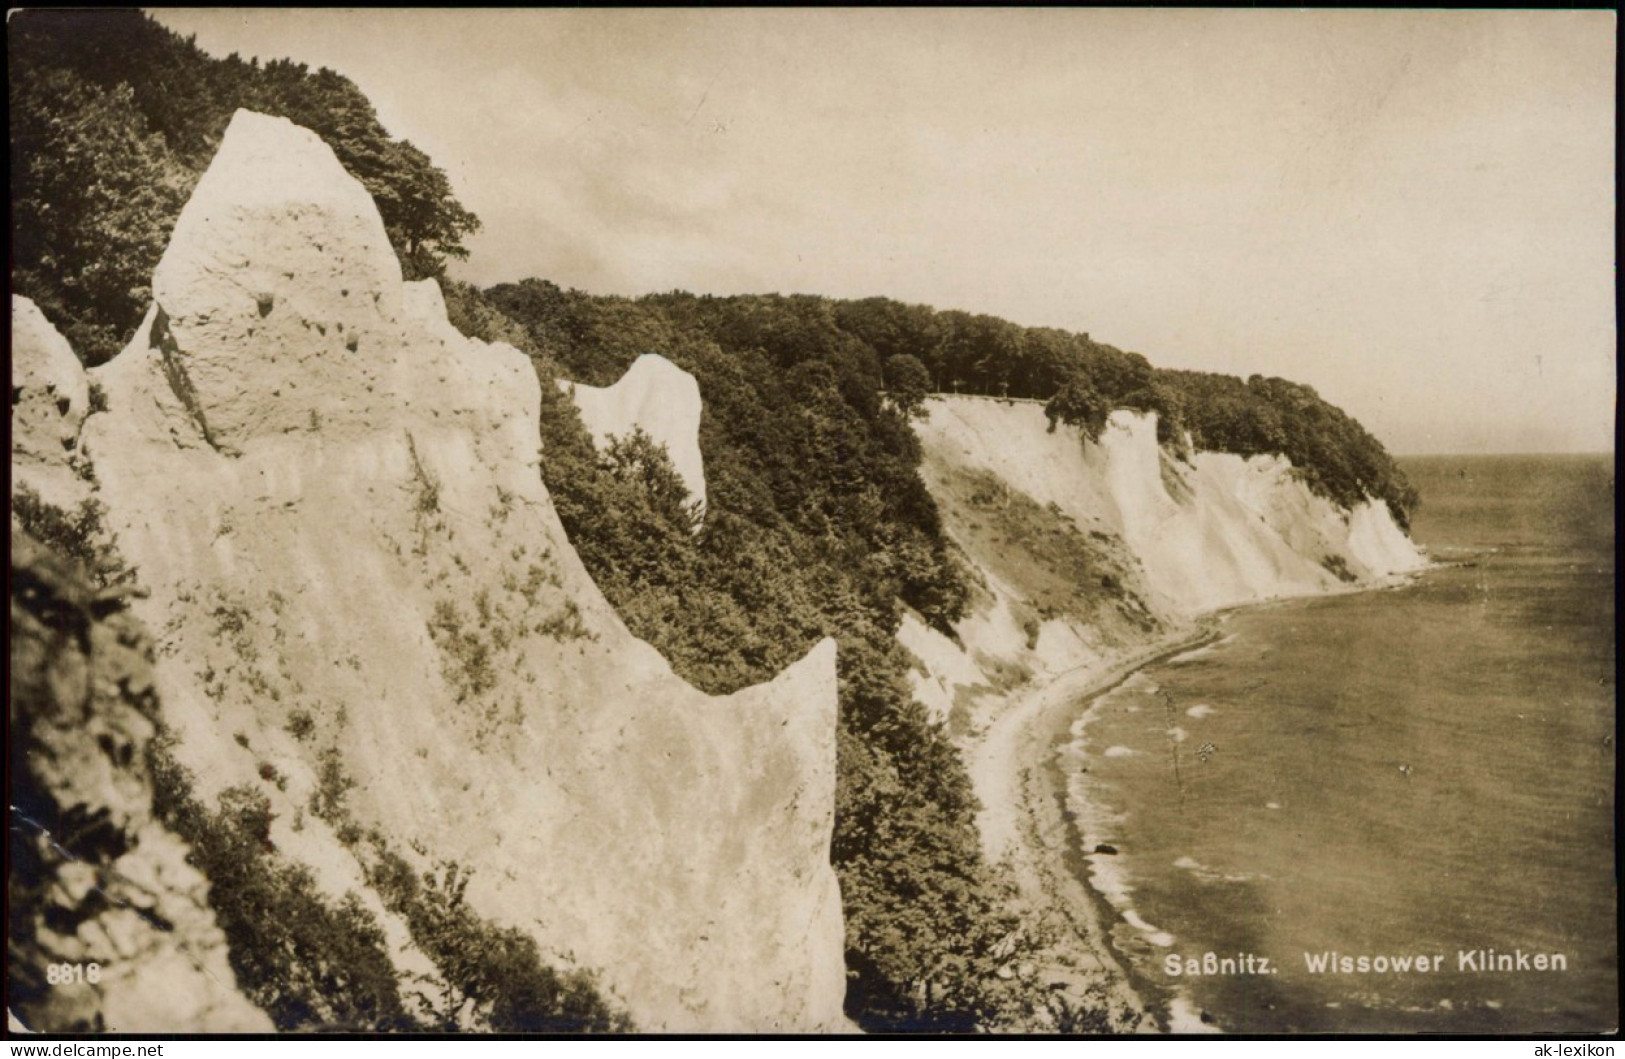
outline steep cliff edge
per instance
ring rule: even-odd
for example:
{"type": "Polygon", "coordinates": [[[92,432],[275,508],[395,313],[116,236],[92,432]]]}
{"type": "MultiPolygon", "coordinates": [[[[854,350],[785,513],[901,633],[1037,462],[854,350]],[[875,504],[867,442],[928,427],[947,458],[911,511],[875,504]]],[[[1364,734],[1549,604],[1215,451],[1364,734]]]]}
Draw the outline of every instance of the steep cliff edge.
{"type": "Polygon", "coordinates": [[[1059,805],[1049,762],[1057,729],[1074,720],[1078,702],[1151,660],[1203,636],[1201,615],[1217,609],[1291,596],[1380,585],[1426,564],[1382,503],[1367,501],[1345,511],[1310,490],[1285,459],[1198,452],[1181,459],[1158,445],[1155,415],[1114,411],[1098,441],[1086,441],[1073,426],[1050,426],[1041,403],[943,396],[927,401],[928,419],[916,427],[923,448],[922,474],[942,513],[944,528],[964,554],[980,587],[953,640],[909,616],[898,637],[917,662],[911,675],[917,700],[948,723],[963,753],[979,800],[978,829],[986,856],[1009,866],[1023,901],[1054,928],[1046,951],[1034,957],[1041,980],[1065,997],[1102,992],[1127,1025],[1193,1034],[1209,1028],[1185,1012],[1158,1013],[1134,992],[1107,941],[1109,927],[1083,881],[1066,864],[1076,836],[1059,805]]]}
{"type": "Polygon", "coordinates": [[[1052,504],[1090,531],[1121,539],[1142,568],[1153,612],[1171,617],[1327,589],[1355,581],[1369,582],[1419,568],[1421,557],[1381,504],[1368,500],[1345,512],[1294,477],[1285,459],[1199,452],[1182,462],[1158,446],[1155,414],[1115,411],[1098,442],[1083,442],[1075,428],[1060,426],[1051,433],[1041,405],[968,398],[938,398],[929,403],[930,417],[919,429],[932,480],[940,485],[949,473],[988,470],[1041,504],[1052,504]]]}
{"type": "Polygon", "coordinates": [[[712,699],[679,680],[655,651],[629,635],[570,549],[538,474],[537,378],[520,352],[465,339],[448,325],[434,284],[404,284],[373,203],[315,136],[284,121],[239,111],[185,210],[153,281],[155,303],[129,347],[95,373],[109,404],[82,431],[121,550],[153,594],[137,610],[161,636],[157,675],[180,758],[206,798],[236,784],[259,784],[273,806],[272,840],[335,893],[365,886],[365,874],[340,829],[306,812],[328,760],[343,762],[355,824],[379,831],[421,868],[452,860],[473,873],[466,898],[483,917],[530,932],[556,961],[590,969],[643,1030],[812,1031],[840,1028],[844,977],[840,896],[828,856],[835,796],[835,647],[827,640],[769,684],[712,699]]]}

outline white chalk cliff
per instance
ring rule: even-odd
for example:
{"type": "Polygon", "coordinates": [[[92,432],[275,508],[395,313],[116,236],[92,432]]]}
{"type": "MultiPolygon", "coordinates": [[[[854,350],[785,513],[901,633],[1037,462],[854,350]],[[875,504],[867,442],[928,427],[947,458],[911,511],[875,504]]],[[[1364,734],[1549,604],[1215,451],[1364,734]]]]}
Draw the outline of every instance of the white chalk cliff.
{"type": "Polygon", "coordinates": [[[1342,560],[1357,579],[1370,581],[1419,568],[1422,558],[1380,502],[1366,500],[1350,512],[1317,495],[1291,475],[1291,465],[1281,456],[1244,457],[1212,452],[1196,452],[1188,463],[1173,459],[1157,445],[1155,414],[1116,411],[1097,442],[1083,442],[1075,428],[1061,427],[1050,433],[1042,405],[962,398],[940,398],[929,402],[930,418],[918,430],[925,449],[948,463],[985,468],[1042,504],[1053,503],[1081,524],[1120,536],[1143,566],[1160,612],[1182,615],[1336,587],[1342,580],[1322,563],[1324,559],[1342,560]]]}
{"type": "Polygon", "coordinates": [[[69,345],[28,297],[12,296],[11,333],[12,379],[11,427],[13,484],[27,486],[49,503],[68,510],[89,495],[88,484],[75,473],[71,462],[77,454],[79,432],[89,411],[89,389],[85,371],[69,345]]]}
{"type": "MultiPolygon", "coordinates": [[[[645,1032],[815,1032],[846,1029],[841,896],[829,859],[835,799],[836,647],[827,639],[769,683],[717,698],[696,691],[622,624],[573,551],[540,478],[537,375],[518,350],[468,339],[449,324],[437,284],[404,282],[373,201],[315,135],[286,121],[239,111],[181,217],[153,280],[154,304],[127,349],[89,376],[31,301],[13,299],[13,469],[16,479],[62,508],[94,494],[149,597],[132,605],[158,642],[155,690],[203,801],[248,783],[272,800],[274,846],[309,868],[331,896],[355,891],[383,925],[400,972],[433,972],[332,826],[307,812],[324,755],[335,752],[355,781],[349,810],[422,870],[453,860],[473,874],[466,898],[481,917],[529,932],[554,964],[587,969],[645,1032]],[[90,412],[93,386],[107,408],[90,412]]],[[[981,582],[955,640],[906,615],[898,638],[916,659],[915,696],[972,738],[1021,680],[1104,662],[1217,608],[1386,581],[1425,563],[1379,501],[1344,510],[1309,491],[1283,459],[1199,453],[1182,462],[1157,446],[1155,417],[1117,411],[1097,442],[1049,422],[1035,403],[938,397],[919,426],[925,479],[981,582]],[[999,563],[1020,537],[1068,542],[1096,584],[1090,594],[1034,602],[1054,549],[999,563]]],[[[569,386],[596,445],[641,429],[667,450],[695,500],[706,501],[697,381],[659,355],[645,355],[612,387],[569,386]]],[[[261,1026],[258,1014],[208,996],[208,1025],[261,1026]]]]}
{"type": "MultiPolygon", "coordinates": [[[[352,856],[325,823],[305,814],[321,751],[335,749],[358,784],[349,797],[358,824],[378,828],[422,868],[449,859],[474,872],[467,899],[483,917],[530,932],[557,963],[589,968],[644,1031],[815,1031],[843,1028],[843,929],[838,884],[829,863],[835,788],[836,679],[834,642],[825,641],[770,683],[713,699],[679,680],[655,650],[631,636],[591,580],[563,532],[539,474],[538,383],[526,357],[510,347],[469,340],[449,326],[434,283],[404,284],[373,202],[316,136],[285,121],[239,111],[183,213],[153,281],[155,303],[129,347],[93,374],[105,389],[110,409],[87,419],[80,443],[93,460],[121,551],[153,593],[135,608],[159,638],[158,683],[166,715],[204,799],[233,784],[256,783],[272,799],[276,847],[308,865],[332,894],[355,888],[381,914],[352,856]],[[287,730],[294,710],[311,714],[315,730],[298,739],[287,730]],[[258,778],[267,761],[285,781],[285,791],[258,778]]],[[[634,367],[655,386],[632,404],[668,400],[671,379],[634,367]]],[[[685,476],[698,469],[682,446],[663,436],[685,476]]],[[[402,925],[382,915],[396,950],[406,950],[402,925]]]]}
{"type": "Polygon", "coordinates": [[[628,436],[638,428],[665,447],[691,498],[703,507],[707,493],[699,440],[702,400],[695,378],[659,354],[646,354],[638,358],[614,385],[600,388],[578,383],[561,383],[571,394],[585,424],[600,451],[613,439],[628,436]]]}
{"type": "MultiPolygon", "coordinates": [[[[1367,500],[1348,511],[1309,490],[1284,458],[1199,452],[1182,462],[1157,445],[1155,415],[1118,410],[1097,441],[1085,441],[1075,427],[1060,425],[1052,432],[1041,404],[966,397],[936,397],[926,403],[930,418],[916,427],[925,454],[923,475],[935,495],[947,497],[957,476],[985,474],[1117,552],[1122,561],[1122,591],[1141,600],[1147,616],[1174,627],[1214,609],[1380,583],[1422,568],[1426,561],[1380,501],[1367,500]]],[[[1061,614],[1039,623],[1035,644],[1017,616],[1022,594],[985,569],[989,597],[959,626],[960,645],[910,619],[900,638],[921,663],[915,678],[916,695],[937,714],[946,714],[964,689],[993,686],[998,665],[1017,665],[1039,675],[1097,662],[1123,643],[1109,644],[1099,628],[1061,614]]],[[[968,527],[956,524],[952,504],[943,503],[949,534],[963,538],[968,527]]]]}

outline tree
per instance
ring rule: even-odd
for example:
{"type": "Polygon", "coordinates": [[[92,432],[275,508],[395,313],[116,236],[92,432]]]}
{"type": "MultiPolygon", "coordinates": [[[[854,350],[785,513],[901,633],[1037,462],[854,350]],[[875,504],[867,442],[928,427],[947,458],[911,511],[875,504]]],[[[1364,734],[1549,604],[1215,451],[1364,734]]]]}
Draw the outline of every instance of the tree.
{"type": "Polygon", "coordinates": [[[167,160],[162,140],[148,133],[127,84],[103,90],[64,69],[14,82],[11,96],[14,284],[17,292],[33,298],[86,362],[95,366],[117,353],[137,326],[150,300],[150,277],[162,253],[190,182],[184,172],[167,160]]]}
{"type": "Polygon", "coordinates": [[[1183,396],[1176,390],[1162,382],[1154,380],[1121,398],[1119,406],[1133,410],[1157,414],[1157,435],[1159,443],[1172,448],[1181,455],[1185,454],[1186,444],[1186,405],[1183,396]]]}
{"type": "Polygon", "coordinates": [[[923,402],[930,395],[931,380],[928,371],[918,358],[909,354],[897,354],[884,361],[884,376],[888,394],[893,403],[906,418],[924,418],[923,402]]]}
{"type": "Polygon", "coordinates": [[[1077,426],[1088,440],[1097,440],[1105,427],[1111,406],[1089,379],[1080,374],[1067,381],[1046,405],[1045,410],[1049,423],[1049,428],[1052,433],[1058,421],[1077,426]]]}
{"type": "Polygon", "coordinates": [[[259,78],[251,84],[245,104],[263,112],[282,116],[321,135],[348,172],[362,183],[373,197],[408,280],[443,274],[447,258],[467,258],[463,237],[479,230],[480,220],[456,201],[445,173],[409,141],[391,139],[378,120],[372,104],[353,82],[326,67],[310,74],[303,64],[277,59],[267,64],[259,78]]]}
{"type": "Polygon", "coordinates": [[[397,141],[389,145],[387,167],[391,178],[387,196],[378,198],[386,227],[409,280],[443,274],[448,258],[466,260],[469,255],[462,239],[480,230],[481,220],[456,200],[445,172],[432,164],[427,155],[407,141],[397,141]]]}
{"type": "Polygon", "coordinates": [[[656,442],[639,426],[628,436],[611,438],[600,463],[613,478],[634,488],[647,506],[649,514],[667,530],[687,534],[699,529],[702,515],[698,501],[692,501],[685,482],[672,463],[664,444],[656,442]]]}
{"type": "Polygon", "coordinates": [[[245,63],[235,56],[216,60],[138,11],[20,11],[7,27],[10,58],[15,290],[33,298],[88,364],[98,364],[120,350],[147,308],[149,281],[187,196],[213,155],[232,115],[240,106],[284,117],[316,132],[374,199],[407,279],[441,274],[448,259],[466,257],[465,239],[481,222],[455,199],[447,176],[412,144],[389,137],[361,90],[341,75],[285,60],[245,63]]]}

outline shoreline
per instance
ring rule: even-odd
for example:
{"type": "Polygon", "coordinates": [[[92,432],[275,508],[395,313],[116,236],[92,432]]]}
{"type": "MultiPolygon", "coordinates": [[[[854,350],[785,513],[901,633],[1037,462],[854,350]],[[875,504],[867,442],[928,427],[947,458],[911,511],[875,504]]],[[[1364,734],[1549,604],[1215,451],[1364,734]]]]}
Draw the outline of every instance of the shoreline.
{"type": "Polygon", "coordinates": [[[1132,1033],[1207,1034],[1221,1032],[1199,1012],[1168,1000],[1152,983],[1143,979],[1114,947],[1112,932],[1120,914],[1091,881],[1091,868],[1069,803],[1067,781],[1057,756],[1058,747],[1070,741],[1072,724],[1087,716],[1097,700],[1144,669],[1210,645],[1222,637],[1221,621],[1233,612],[1321,598],[1404,587],[1438,564],[1429,561],[1425,566],[1365,584],[1288,595],[1204,611],[1151,643],[1099,665],[1083,665],[1064,671],[1017,696],[966,757],[984,806],[977,819],[988,860],[1009,865],[1024,901],[1045,922],[1061,929],[1044,972],[1056,987],[1073,992],[1104,991],[1111,1014],[1132,1033]]]}
{"type": "Polygon", "coordinates": [[[1072,850],[1080,840],[1065,808],[1064,789],[1054,757],[1058,731],[1063,734],[1078,715],[1078,703],[1093,701],[1144,667],[1213,642],[1220,635],[1212,616],[1203,616],[1196,624],[1184,626],[1100,667],[1079,665],[1024,693],[994,722],[969,756],[972,773],[983,778],[977,789],[997,797],[985,797],[978,823],[989,860],[1008,865],[1023,899],[1057,933],[1044,974],[1052,982],[1076,994],[1103,991],[1111,1015],[1133,1033],[1206,1032],[1207,1026],[1190,1027],[1154,1009],[1111,944],[1110,925],[1116,914],[1087,881],[1087,864],[1072,850]]]}
{"type": "Polygon", "coordinates": [[[1047,796],[1050,808],[1061,821],[1060,846],[1051,849],[1092,909],[1098,941],[1110,951],[1126,982],[1162,1032],[1173,1034],[1213,1034],[1221,1032],[1203,1013],[1182,1002],[1180,995],[1159,987],[1115,948],[1113,926],[1128,922],[1105,894],[1094,884],[1090,850],[1085,849],[1081,824],[1071,809],[1068,777],[1060,762],[1059,749],[1072,741],[1074,725],[1088,724],[1097,702],[1144,670],[1213,645],[1225,637],[1219,623],[1225,611],[1204,615],[1198,632],[1117,673],[1115,679],[1104,681],[1075,700],[1071,710],[1053,716],[1047,730],[1047,748],[1041,768],[1042,789],[1028,792],[1033,805],[1047,796]]]}

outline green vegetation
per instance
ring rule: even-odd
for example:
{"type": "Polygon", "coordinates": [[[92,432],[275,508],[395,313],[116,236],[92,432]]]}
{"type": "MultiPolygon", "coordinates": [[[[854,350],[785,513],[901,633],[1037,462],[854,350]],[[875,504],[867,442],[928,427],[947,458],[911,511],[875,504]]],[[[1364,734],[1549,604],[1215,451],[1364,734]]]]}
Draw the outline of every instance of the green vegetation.
{"type": "Polygon", "coordinates": [[[504,598],[495,601],[490,587],[477,590],[471,613],[465,613],[452,598],[437,599],[426,627],[440,652],[440,673],[459,704],[479,704],[461,716],[472,724],[476,745],[484,746],[487,738],[523,723],[523,701],[517,696],[504,702],[488,694],[498,686],[498,673],[521,664],[517,645],[527,629],[559,642],[597,641],[597,634],[588,628],[576,601],[554,591],[555,603],[542,618],[532,619],[543,584],[558,588],[557,578],[533,563],[523,585],[511,570],[503,579],[504,598]]]}
{"type": "Polygon", "coordinates": [[[470,875],[449,861],[419,876],[401,857],[382,848],[368,876],[389,910],[405,918],[416,946],[430,958],[441,978],[435,998],[419,997],[430,1029],[449,1032],[464,1028],[497,1033],[626,1033],[634,1028],[628,1017],[602,1000],[593,976],[581,971],[561,973],[546,965],[533,938],[521,930],[498,927],[478,917],[464,900],[470,875]]]}
{"type": "Polygon", "coordinates": [[[1041,622],[1065,614],[1089,625],[1111,641],[1126,642],[1158,627],[1138,595],[1121,589],[1124,578],[1132,579],[1132,559],[1119,538],[1096,531],[1086,532],[1054,505],[1041,505],[988,470],[937,470],[937,496],[945,511],[952,514],[964,546],[988,565],[991,572],[1016,590],[1031,608],[1019,607],[1031,647],[1035,647],[1041,622]]]}
{"type": "Polygon", "coordinates": [[[419,516],[427,516],[437,514],[440,510],[440,484],[425,468],[416,447],[415,440],[408,434],[408,449],[413,467],[413,480],[417,493],[414,503],[414,509],[419,516]]]}
{"type": "Polygon", "coordinates": [[[1378,441],[1307,386],[1254,376],[1245,381],[1220,374],[1155,369],[1140,355],[1097,342],[1086,335],[1045,328],[1025,328],[993,317],[946,311],[875,298],[849,302],[827,302],[827,310],[845,333],[885,356],[911,354],[923,362],[935,391],[1043,399],[1052,424],[1062,421],[1078,425],[1088,437],[1098,437],[1112,409],[1125,408],[1158,413],[1160,441],[1181,452],[1186,429],[1196,448],[1247,455],[1276,452],[1290,459],[1313,490],[1347,507],[1369,496],[1387,502],[1397,521],[1406,528],[1419,497],[1378,441]]]}
{"type": "MultiPolygon", "coordinates": [[[[881,299],[838,301],[812,296],[698,297],[680,292],[635,299],[594,297],[535,279],[482,291],[445,279],[449,319],[468,334],[526,350],[541,379],[543,470],[555,507],[583,561],[628,624],[698,687],[722,693],[772,677],[826,635],[839,640],[838,792],[832,859],[841,879],[847,927],[848,1013],[867,1029],[931,1031],[1013,1027],[1044,1011],[1076,1027],[1100,1025],[1093,1010],[1059,1009],[1045,990],[1011,971],[1033,947],[998,872],[981,859],[970,780],[946,733],[912,698],[896,633],[905,604],[943,632],[964,613],[972,588],[947,542],[911,425],[931,391],[1044,400],[1049,419],[1098,438],[1114,408],[1156,412],[1164,446],[1287,456],[1310,488],[1345,505],[1376,496],[1407,526],[1417,495],[1377,441],[1309,388],[1279,380],[1154,370],[1144,357],[1068,332],[881,299]],[[709,499],[702,518],[663,449],[638,433],[598,453],[558,379],[607,385],[649,350],[658,350],[700,380],[709,499]]],[[[10,20],[14,289],[36,301],[88,364],[100,363],[121,348],[150,301],[149,280],[182,205],[238,106],[284,116],[318,133],[373,196],[408,278],[439,274],[480,222],[454,200],[446,176],[412,145],[389,137],[359,89],[338,74],[284,61],[215,60],[138,12],[23,11],[10,20]]],[[[271,847],[269,803],[248,787],[230,791],[216,812],[195,803],[181,773],[157,756],[167,820],[194,844],[243,984],[282,1026],[409,1026],[372,917],[353,900],[333,907],[271,847]]],[[[494,1029],[624,1029],[587,983],[547,969],[529,937],[476,921],[463,899],[468,876],[449,865],[418,875],[371,835],[374,883],[439,968],[446,990],[427,1006],[433,1027],[473,1024],[494,1029]]],[[[1049,610],[1101,610],[1124,576],[1110,549],[1028,502],[992,503],[973,488],[963,499],[1011,549],[1011,562],[1075,573],[1077,591],[1039,590],[1029,636],[1049,610]]],[[[482,592],[469,613],[445,600],[429,624],[459,698],[484,694],[515,624],[482,592]]],[[[107,577],[118,576],[94,503],[65,514],[18,494],[23,524],[107,577]]],[[[349,780],[333,754],[322,758],[312,809],[357,850],[363,837],[344,806],[349,780]]],[[[273,700],[240,606],[212,612],[256,691],[273,700]]],[[[412,446],[420,555],[444,524],[439,487],[412,446]]],[[[513,587],[531,605],[557,579],[515,551],[513,587]]],[[[591,635],[568,599],[534,627],[563,641],[591,635]]],[[[1118,608],[1129,624],[1150,619],[1118,608]]],[[[290,715],[296,738],[311,731],[290,715]]]]}
{"type": "Polygon", "coordinates": [[[310,807],[313,814],[336,827],[348,819],[347,795],[356,784],[348,775],[337,750],[328,747],[319,757],[317,787],[311,794],[310,807]]]}
{"type": "Polygon", "coordinates": [[[1196,448],[1250,455],[1274,453],[1287,457],[1312,490],[1348,508],[1368,497],[1385,500],[1399,525],[1408,530],[1411,517],[1421,498],[1382,446],[1359,423],[1319,397],[1314,388],[1285,380],[1254,375],[1245,380],[1219,374],[1164,370],[1158,377],[1183,395],[1187,424],[1196,448]]]}
{"type": "MultiPolygon", "coordinates": [[[[510,342],[531,354],[541,377],[544,475],[565,527],[590,571],[635,633],[655,644],[688,680],[720,693],[772,676],[825,634],[840,642],[839,791],[833,860],[841,879],[848,926],[849,1013],[867,1028],[964,1029],[1050,1006],[1009,999],[1020,987],[996,976],[1009,965],[1010,920],[993,897],[995,875],[979,856],[969,781],[943,730],[925,717],[906,689],[906,659],[894,644],[901,601],[944,632],[962,612],[970,589],[947,547],[936,506],[917,473],[921,453],[909,423],[929,389],[1045,399],[1051,421],[1074,423],[1096,438],[1115,407],[1156,412],[1161,442],[1184,458],[1188,431],[1198,449],[1287,452],[1310,487],[1345,504],[1370,495],[1385,499],[1403,524],[1416,498],[1380,445],[1305,387],[1230,379],[1245,397],[1229,405],[1206,402],[1225,377],[1154,370],[1143,358],[1074,334],[877,299],[845,303],[811,296],[697,297],[679,292],[634,299],[591,296],[531,279],[482,291],[449,285],[449,314],[480,337],[510,342]],[[666,454],[638,437],[598,454],[556,379],[608,385],[647,350],[658,350],[697,378],[705,401],[700,441],[706,458],[708,506],[699,528],[666,454]],[[1287,424],[1270,449],[1257,449],[1234,424],[1259,414],[1287,424]]],[[[980,513],[990,536],[1000,538],[1017,575],[1053,564],[1079,575],[1073,592],[1041,587],[1029,632],[1053,612],[1087,612],[1127,633],[1153,624],[1142,608],[1120,606],[1125,569],[1108,546],[1020,501],[980,513]]]]}
{"type": "Polygon", "coordinates": [[[1091,440],[1098,440],[1104,430],[1115,403],[1110,397],[1101,394],[1087,378],[1073,378],[1065,382],[1046,404],[1045,409],[1050,432],[1054,432],[1058,423],[1063,422],[1078,427],[1084,436],[1091,440]]]}
{"type": "Polygon", "coordinates": [[[155,816],[191,845],[190,861],[210,879],[209,902],[226,937],[237,984],[284,1031],[367,1032],[477,1031],[515,1033],[560,1032],[627,1032],[633,1028],[628,1018],[601,999],[592,975],[580,971],[561,973],[546,965],[534,940],[520,930],[498,927],[480,918],[463,900],[469,876],[450,864],[420,877],[373,832],[364,832],[351,816],[345,800],[355,785],[333,749],[323,753],[310,810],[328,823],[360,859],[386,908],[406,920],[415,944],[432,960],[439,975],[435,998],[425,997],[415,983],[404,991],[377,919],[352,892],[336,903],[323,896],[307,868],[287,862],[270,838],[273,815],[267,796],[249,786],[223,791],[217,810],[209,810],[194,796],[192,775],[172,757],[172,737],[162,733],[148,748],[155,816]]]}
{"type": "Polygon", "coordinates": [[[443,599],[436,602],[428,628],[442,655],[442,672],[448,684],[456,692],[456,701],[460,703],[489,691],[496,684],[496,673],[493,667],[493,648],[480,629],[468,626],[453,600],[443,599]]]}
{"type": "Polygon", "coordinates": [[[14,291],[32,298],[87,364],[101,364],[125,345],[150,301],[149,281],[186,197],[210,160],[233,113],[240,107],[287,118],[321,135],[347,170],[371,192],[408,279],[441,273],[447,259],[468,256],[461,240],[479,228],[479,220],[456,201],[445,174],[411,143],[388,136],[369,101],[352,82],[332,71],[279,60],[262,64],[233,55],[219,61],[135,10],[34,10],[15,13],[8,21],[12,202],[17,224],[12,243],[14,291]]]}
{"type": "Polygon", "coordinates": [[[75,561],[99,589],[128,581],[134,575],[118,553],[116,542],[104,524],[106,508],[97,498],[86,498],[71,512],[45,501],[29,485],[17,484],[12,492],[12,513],[25,531],[57,553],[75,561]]]}
{"type": "Polygon", "coordinates": [[[301,708],[296,708],[291,711],[284,728],[298,740],[303,741],[307,740],[315,730],[315,720],[308,710],[301,708]]]}
{"type": "Polygon", "coordinates": [[[930,394],[931,376],[917,357],[904,353],[890,356],[883,364],[884,379],[888,397],[905,416],[911,419],[924,416],[923,402],[930,394]]]}
{"type": "MultiPolygon", "coordinates": [[[[485,299],[462,287],[452,319],[471,326],[470,334],[553,353],[569,377],[594,384],[610,383],[635,353],[712,343],[735,357],[766,353],[766,361],[737,363],[735,372],[785,371],[815,356],[825,359],[838,373],[843,396],[863,409],[862,390],[880,380],[907,414],[921,397],[918,364],[930,391],[1045,400],[1050,421],[1076,424],[1088,437],[1098,437],[1113,409],[1157,412],[1159,440],[1183,457],[1187,430],[1196,449],[1248,455],[1276,453],[1288,458],[1313,491],[1347,507],[1369,497],[1387,502],[1397,522],[1407,528],[1419,496],[1378,440],[1309,387],[1279,379],[1155,369],[1142,356],[1053,328],[1025,328],[997,318],[904,304],[881,298],[841,301],[810,296],[696,297],[678,292],[635,300],[594,298],[537,280],[494,287],[485,299]],[[522,324],[527,341],[516,341],[514,323],[522,324]]],[[[693,372],[696,357],[680,363],[693,372]]]]}
{"type": "Polygon", "coordinates": [[[1354,583],[1357,579],[1356,575],[1349,569],[1346,559],[1340,555],[1327,555],[1321,558],[1321,565],[1345,583],[1354,583]]]}
{"type": "Polygon", "coordinates": [[[463,1029],[501,1033],[560,1033],[631,1032],[634,1028],[628,1017],[602,999],[593,976],[583,971],[561,973],[545,963],[533,938],[521,930],[496,926],[479,917],[464,900],[471,874],[449,861],[419,876],[376,829],[364,832],[350,814],[346,796],[356,785],[343,766],[341,757],[331,747],[321,757],[317,790],[312,794],[311,811],[334,827],[339,839],[356,855],[385,908],[405,920],[416,946],[430,959],[439,975],[432,998],[416,988],[410,992],[424,1016],[419,1028],[447,1032],[463,1029]]]}
{"type": "Polygon", "coordinates": [[[192,847],[191,862],[210,879],[209,901],[229,944],[231,964],[244,995],[268,1012],[278,1030],[389,1031],[418,1028],[405,1011],[382,929],[353,893],[335,905],[322,895],[308,869],[287,862],[277,851],[269,835],[273,816],[266,795],[248,786],[223,791],[217,811],[208,809],[193,796],[191,775],[172,758],[169,740],[161,736],[149,748],[155,815],[192,847]]]}

